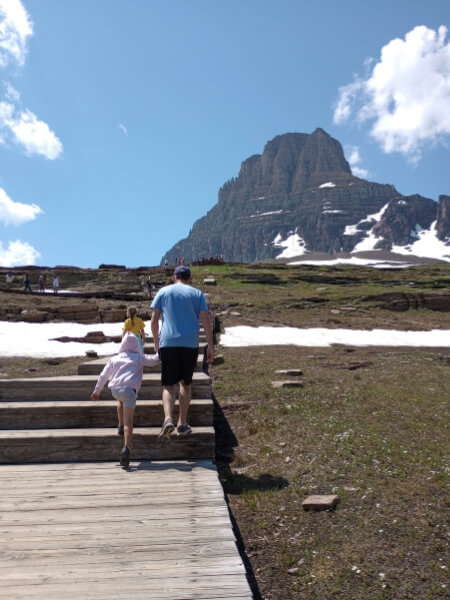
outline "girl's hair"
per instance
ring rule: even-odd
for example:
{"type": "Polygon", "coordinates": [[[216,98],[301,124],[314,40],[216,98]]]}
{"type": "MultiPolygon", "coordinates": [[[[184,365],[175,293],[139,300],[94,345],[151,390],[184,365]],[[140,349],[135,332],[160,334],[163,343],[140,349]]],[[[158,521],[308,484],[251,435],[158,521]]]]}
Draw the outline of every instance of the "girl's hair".
{"type": "Polygon", "coordinates": [[[136,307],[132,306],[131,306],[127,308],[127,317],[131,319],[132,324],[134,325],[134,316],[138,315],[137,314],[137,310],[136,307]]]}

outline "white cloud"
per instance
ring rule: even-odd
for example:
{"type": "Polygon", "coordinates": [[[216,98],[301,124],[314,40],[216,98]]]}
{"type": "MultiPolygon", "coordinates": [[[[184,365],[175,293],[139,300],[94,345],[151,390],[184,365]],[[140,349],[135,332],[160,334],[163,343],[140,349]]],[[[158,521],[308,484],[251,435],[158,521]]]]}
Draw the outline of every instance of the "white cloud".
{"type": "Polygon", "coordinates": [[[361,159],[358,147],[349,145],[345,147],[345,155],[351,167],[353,175],[363,178],[367,178],[370,174],[368,170],[363,168],[359,166],[361,159]]]}
{"type": "MultiPolygon", "coordinates": [[[[0,129],[10,133],[14,142],[24,147],[27,154],[40,154],[51,160],[55,159],[62,153],[63,149],[62,143],[45,122],[40,120],[28,109],[17,114],[15,106],[9,102],[0,102],[0,129]]],[[[3,137],[2,143],[6,143],[3,137]]]]}
{"type": "Polygon", "coordinates": [[[43,212],[40,207],[35,204],[26,204],[13,201],[1,187],[0,190],[0,221],[7,225],[19,225],[25,222],[33,220],[40,214],[43,212]]]}
{"type": "Polygon", "coordinates": [[[5,94],[8,99],[15,102],[19,102],[20,100],[20,93],[8,82],[4,82],[5,88],[5,94]]]}
{"type": "Polygon", "coordinates": [[[406,34],[405,39],[394,39],[383,47],[378,62],[370,64],[371,71],[366,79],[356,77],[353,82],[340,88],[339,95],[334,114],[334,122],[338,124],[348,120],[354,114],[358,123],[373,120],[370,134],[381,146],[385,153],[400,152],[413,161],[419,160],[425,143],[442,143],[450,133],[450,112],[447,108],[450,104],[450,43],[446,43],[447,27],[440,26],[437,32],[424,26],[418,26],[406,34]]]}
{"type": "Polygon", "coordinates": [[[118,128],[122,130],[122,132],[126,135],[128,135],[128,131],[126,127],[121,123],[119,123],[118,126],[118,128]]]}
{"type": "Polygon", "coordinates": [[[17,240],[8,243],[8,247],[4,248],[2,243],[0,240],[0,266],[6,267],[10,267],[35,264],[40,255],[40,253],[28,243],[17,240]]]}
{"type": "Polygon", "coordinates": [[[17,142],[23,146],[28,154],[40,154],[51,160],[56,158],[63,152],[63,147],[61,142],[54,133],[44,121],[41,121],[28,109],[20,113],[19,118],[14,119],[10,122],[9,126],[17,142]]]}
{"type": "Polygon", "coordinates": [[[33,31],[32,25],[29,16],[20,0],[0,0],[0,67],[6,66],[12,58],[20,65],[24,64],[26,50],[27,38],[32,35],[33,31]]]}

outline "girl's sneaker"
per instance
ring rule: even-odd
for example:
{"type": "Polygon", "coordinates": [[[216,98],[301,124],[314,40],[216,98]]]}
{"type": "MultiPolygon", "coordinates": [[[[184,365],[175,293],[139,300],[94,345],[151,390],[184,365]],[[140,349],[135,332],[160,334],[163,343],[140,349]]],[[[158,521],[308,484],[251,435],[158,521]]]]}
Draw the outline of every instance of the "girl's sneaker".
{"type": "Polygon", "coordinates": [[[124,446],[121,451],[120,456],[120,465],[124,467],[128,467],[130,460],[130,455],[131,453],[129,447],[125,446],[124,446]]]}
{"type": "Polygon", "coordinates": [[[120,436],[123,436],[124,434],[124,427],[123,425],[119,425],[117,430],[117,434],[120,436]]]}

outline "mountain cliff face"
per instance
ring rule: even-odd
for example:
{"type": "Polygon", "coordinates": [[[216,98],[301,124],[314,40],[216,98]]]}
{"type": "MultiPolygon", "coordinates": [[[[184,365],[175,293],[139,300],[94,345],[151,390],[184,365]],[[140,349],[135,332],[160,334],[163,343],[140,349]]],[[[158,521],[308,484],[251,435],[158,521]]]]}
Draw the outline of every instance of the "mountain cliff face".
{"type": "Polygon", "coordinates": [[[340,144],[321,129],[316,129],[312,134],[290,133],[278,136],[266,144],[262,155],[254,155],[243,162],[238,177],[227,181],[219,191],[217,204],[202,218],[195,222],[187,238],[177,243],[162,259],[174,263],[177,257],[184,256],[188,262],[211,256],[223,256],[225,260],[235,262],[251,262],[279,257],[290,242],[295,242],[299,254],[309,251],[332,253],[365,250],[390,250],[397,246],[408,246],[416,241],[420,231],[429,229],[434,225],[437,238],[443,241],[450,238],[450,196],[441,196],[439,204],[420,195],[402,196],[393,186],[369,182],[353,176],[340,144]]]}

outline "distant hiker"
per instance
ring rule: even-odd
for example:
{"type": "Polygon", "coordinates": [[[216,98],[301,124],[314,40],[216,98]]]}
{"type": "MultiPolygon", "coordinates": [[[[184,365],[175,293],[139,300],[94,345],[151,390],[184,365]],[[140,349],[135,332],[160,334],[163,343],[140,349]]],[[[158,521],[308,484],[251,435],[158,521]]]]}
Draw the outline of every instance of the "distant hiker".
{"type": "Polygon", "coordinates": [[[58,294],[59,286],[59,279],[56,275],[53,280],[53,291],[54,295],[56,295],[58,294]]]}
{"type": "Polygon", "coordinates": [[[42,274],[40,275],[39,276],[39,292],[41,293],[45,293],[45,283],[43,274],[42,274]]]}
{"type": "Polygon", "coordinates": [[[146,281],[146,283],[147,293],[149,298],[152,299],[152,282],[151,277],[150,275],[146,281]]]}
{"type": "Polygon", "coordinates": [[[28,292],[32,293],[32,290],[30,282],[29,275],[27,274],[25,274],[23,279],[24,291],[24,292],[28,292]]]}
{"type": "Polygon", "coordinates": [[[120,466],[128,467],[130,461],[132,442],[134,414],[136,403],[136,396],[141,386],[144,366],[154,366],[160,361],[157,355],[150,356],[143,354],[137,337],[130,332],[125,332],[117,355],[111,358],[100,374],[96,385],[91,395],[91,400],[96,401],[107,382],[113,396],[117,401],[118,428],[117,432],[120,436],[124,435],[124,445],[120,453],[120,466]]]}
{"type": "Polygon", "coordinates": [[[144,350],[145,337],[144,322],[141,318],[137,316],[137,309],[133,306],[129,306],[126,313],[127,318],[124,322],[122,330],[122,338],[126,332],[130,332],[137,336],[141,347],[142,351],[144,350]]]}
{"type": "Polygon", "coordinates": [[[174,284],[165,286],[158,291],[151,305],[152,310],[151,328],[155,346],[155,351],[159,353],[162,366],[161,370],[162,398],[165,419],[159,437],[160,441],[170,438],[171,433],[177,428],[177,434],[181,436],[189,435],[192,431],[187,419],[190,402],[193,373],[197,363],[199,339],[199,317],[202,322],[208,343],[207,352],[207,360],[211,363],[214,357],[213,336],[206,299],[203,293],[191,285],[192,281],[191,270],[186,266],[181,265],[174,268],[174,284]],[[179,416],[176,428],[173,415],[178,383],[179,383],[179,416]],[[159,334],[159,320],[162,316],[162,328],[159,334]]]}
{"type": "Polygon", "coordinates": [[[7,287],[11,287],[10,286],[14,280],[14,275],[10,272],[9,271],[6,275],[6,283],[7,287]]]}

